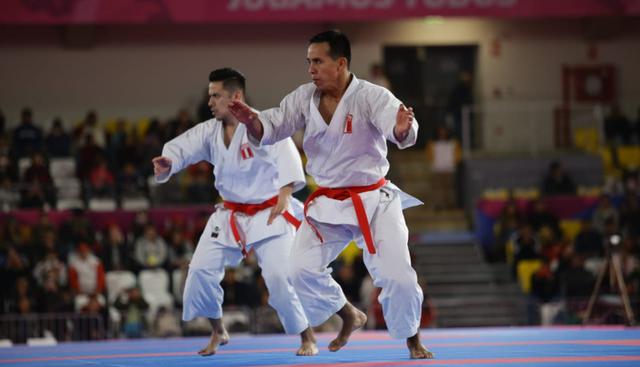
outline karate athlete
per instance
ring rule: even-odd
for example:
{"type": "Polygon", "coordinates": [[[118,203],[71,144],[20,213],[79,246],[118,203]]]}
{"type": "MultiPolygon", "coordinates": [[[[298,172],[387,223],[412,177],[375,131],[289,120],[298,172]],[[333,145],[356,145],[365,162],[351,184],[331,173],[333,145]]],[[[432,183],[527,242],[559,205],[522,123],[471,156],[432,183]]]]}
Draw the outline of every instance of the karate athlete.
{"type": "Polygon", "coordinates": [[[386,139],[403,148],[415,144],[418,126],[411,108],[407,108],[387,89],[356,78],[349,70],[351,52],[348,37],[337,31],[327,31],[312,37],[307,50],[308,71],[313,82],[301,86],[284,98],[279,107],[257,113],[236,100],[229,105],[231,112],[247,126],[252,144],[259,146],[273,144],[292,135],[298,129],[305,128],[303,147],[308,159],[307,170],[320,187],[305,202],[305,220],[297,232],[290,263],[290,277],[312,326],[320,325],[336,312],[342,318],[343,325],[338,335],[329,345],[329,350],[336,351],[346,344],[351,333],[365,324],[367,316],[349,303],[339,285],[333,280],[327,267],[341,252],[350,240],[355,239],[363,250],[364,260],[376,287],[382,288],[379,298],[391,337],[406,339],[411,358],[433,358],[432,354],[421,344],[419,332],[423,295],[410,261],[408,246],[408,231],[401,209],[422,203],[406,194],[384,178],[389,169],[386,139]]]}
{"type": "Polygon", "coordinates": [[[215,117],[199,124],[165,144],[162,155],[153,159],[156,181],[164,183],[173,175],[189,165],[204,160],[214,164],[215,186],[225,201],[219,205],[209,219],[190,264],[183,297],[183,320],[187,321],[197,317],[208,317],[213,329],[209,344],[198,353],[203,356],[215,354],[218,346],[228,343],[229,336],[221,321],[223,293],[220,283],[224,276],[226,266],[237,266],[251,248],[255,251],[269,294],[269,304],[276,310],[287,334],[300,334],[302,343],[296,355],[316,355],[318,351],[313,333],[299,300],[288,278],[287,267],[296,229],[300,222],[291,214],[291,204],[301,206],[295,199],[291,201],[291,194],[304,186],[305,180],[300,157],[291,139],[284,140],[272,146],[255,148],[248,145],[246,129],[228,110],[230,100],[244,101],[245,77],[238,71],[228,68],[211,71],[208,87],[209,99],[208,105],[215,117]]]}

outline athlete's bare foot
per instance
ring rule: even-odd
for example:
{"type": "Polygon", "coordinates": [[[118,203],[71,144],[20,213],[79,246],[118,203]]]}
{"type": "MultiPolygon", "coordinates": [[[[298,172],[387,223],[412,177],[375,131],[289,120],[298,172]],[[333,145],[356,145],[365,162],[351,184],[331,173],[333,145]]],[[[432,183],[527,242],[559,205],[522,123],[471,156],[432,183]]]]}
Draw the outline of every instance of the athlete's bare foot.
{"type": "Polygon", "coordinates": [[[224,345],[228,344],[230,338],[228,333],[226,329],[222,323],[222,319],[211,319],[210,317],[209,321],[212,327],[212,331],[210,339],[208,345],[197,353],[202,356],[208,356],[213,355],[216,353],[218,346],[224,345]]]}
{"type": "Polygon", "coordinates": [[[367,316],[351,304],[348,301],[343,308],[337,313],[342,319],[343,322],[342,327],[336,338],[330,342],[328,349],[333,352],[340,350],[343,346],[347,344],[349,338],[352,332],[360,328],[366,324],[367,316]]]}
{"type": "Polygon", "coordinates": [[[301,347],[297,350],[296,355],[301,356],[313,356],[318,354],[318,349],[316,343],[315,337],[313,333],[313,330],[309,327],[300,334],[301,338],[301,347]]]}
{"type": "Polygon", "coordinates": [[[229,336],[226,330],[224,330],[220,333],[214,330],[211,335],[208,345],[197,353],[202,356],[208,356],[213,355],[216,353],[218,346],[224,345],[228,344],[229,340],[229,336]]]}
{"type": "Polygon", "coordinates": [[[410,352],[410,358],[415,359],[434,359],[434,354],[428,350],[423,345],[420,340],[419,331],[417,334],[411,337],[407,338],[407,346],[410,352]]]}

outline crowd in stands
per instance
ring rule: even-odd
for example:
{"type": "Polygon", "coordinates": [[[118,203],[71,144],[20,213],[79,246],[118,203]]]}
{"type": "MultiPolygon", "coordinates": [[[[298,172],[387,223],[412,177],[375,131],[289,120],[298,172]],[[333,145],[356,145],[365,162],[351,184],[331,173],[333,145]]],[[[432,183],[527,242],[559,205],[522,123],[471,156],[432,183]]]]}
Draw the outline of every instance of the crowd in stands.
{"type": "MultiPolygon", "coordinates": [[[[173,336],[208,333],[207,324],[200,320],[184,324],[180,322],[180,309],[182,290],[189,262],[208,216],[204,212],[196,221],[186,222],[179,217],[167,218],[163,224],[152,223],[146,211],[138,212],[127,231],[114,222],[99,229],[91,222],[83,209],[74,209],[67,220],[57,224],[51,221],[47,212],[41,211],[37,223],[30,225],[9,214],[0,226],[0,279],[5,286],[0,291],[0,305],[3,315],[28,316],[35,313],[46,314],[77,314],[94,316],[94,324],[89,326],[90,339],[113,337],[173,336]],[[153,289],[158,281],[162,290],[153,289]],[[129,281],[114,281],[123,277],[129,281]]],[[[221,284],[224,290],[225,322],[230,331],[281,332],[282,328],[274,311],[268,307],[268,293],[254,254],[250,252],[249,256],[237,268],[229,268],[221,284]],[[252,312],[260,322],[251,319],[252,312]]],[[[364,266],[361,251],[353,244],[333,265],[335,278],[343,288],[348,299],[370,314],[369,328],[383,328],[384,322],[375,287],[364,266]]],[[[75,340],[84,338],[72,330],[63,327],[56,329],[55,336],[60,340],[75,340]]],[[[29,337],[37,337],[38,330],[33,330],[33,335],[8,335],[10,328],[1,327],[0,338],[15,338],[14,342],[23,342],[29,337]]],[[[427,300],[425,304],[424,327],[429,325],[433,314],[427,300]]],[[[332,322],[324,327],[331,329],[339,326],[332,322]]]]}
{"type": "MultiPolygon", "coordinates": [[[[548,174],[543,178],[540,191],[542,196],[528,201],[524,204],[512,197],[508,199],[494,227],[496,241],[488,256],[494,261],[505,261],[509,264],[514,278],[520,283],[522,290],[529,294],[534,305],[528,322],[545,324],[560,323],[582,323],[587,305],[596,285],[596,279],[605,266],[608,258],[619,260],[625,282],[624,286],[637,315],[640,309],[640,208],[637,173],[623,176],[620,184],[621,192],[602,192],[592,208],[577,218],[560,218],[547,208],[546,201],[559,196],[576,195],[576,185],[558,161],[550,163],[548,174]]],[[[621,300],[617,299],[617,306],[599,314],[602,322],[626,322],[621,300]]],[[[619,294],[618,284],[606,274],[600,293],[619,294]]]]}
{"type": "MultiPolygon", "coordinates": [[[[217,195],[213,187],[212,170],[208,162],[193,165],[167,184],[165,193],[153,197],[149,183],[152,173],[151,158],[160,154],[164,142],[193,126],[195,122],[188,111],[182,109],[173,120],[162,122],[156,119],[134,124],[122,119],[103,124],[95,111],[89,111],[80,123],[70,129],[58,118],[45,130],[34,119],[34,113],[25,107],[18,125],[9,130],[0,110],[0,210],[11,213],[15,208],[41,210],[37,224],[29,225],[10,215],[0,225],[0,279],[5,286],[0,291],[1,314],[24,315],[35,313],[76,313],[93,316],[107,328],[90,323],[90,338],[167,336],[197,333],[203,324],[184,325],[180,321],[181,289],[191,257],[207,218],[206,214],[193,223],[170,217],[161,225],[151,222],[145,211],[140,211],[129,228],[125,229],[114,223],[100,229],[89,220],[84,210],[94,198],[116,198],[116,206],[122,206],[127,197],[142,197],[167,203],[213,203],[217,195]],[[50,220],[46,210],[66,208],[60,205],[70,179],[78,181],[80,205],[67,221],[56,224],[50,220]],[[166,278],[165,295],[157,298],[142,286],[149,277],[159,279],[166,278]],[[70,177],[61,177],[51,163],[62,160],[71,163],[70,177]],[[131,276],[125,286],[110,289],[110,274],[131,276]]],[[[513,274],[537,306],[530,319],[532,323],[575,322],[593,289],[594,281],[610,252],[620,257],[627,288],[637,315],[640,295],[640,211],[637,172],[625,172],[616,195],[602,195],[595,210],[582,218],[577,233],[568,233],[561,220],[545,207],[545,197],[576,194],[576,185],[559,162],[553,162],[541,185],[541,197],[522,207],[512,199],[507,202],[495,226],[496,242],[489,255],[492,260],[508,262],[513,274]],[[619,245],[611,242],[614,235],[622,236],[619,245]]],[[[250,254],[241,266],[228,270],[222,284],[224,291],[225,320],[230,331],[248,330],[266,332],[283,331],[276,316],[267,306],[268,294],[254,255],[250,254]],[[262,320],[259,326],[245,316],[249,309],[262,320]]],[[[334,276],[350,301],[369,313],[369,328],[384,328],[381,308],[377,300],[378,292],[367,272],[360,251],[352,245],[332,264],[334,276]]],[[[449,138],[446,129],[439,129],[439,140],[428,146],[429,157],[438,167],[435,188],[442,191],[439,207],[448,208],[456,205],[452,189],[454,172],[461,158],[459,144],[449,138]]],[[[608,140],[613,144],[623,143],[636,144],[640,141],[632,123],[614,110],[605,123],[608,140]]],[[[421,326],[429,326],[435,315],[426,296],[421,326]]],[[[63,328],[55,335],[60,341],[84,338],[63,328]]],[[[209,109],[199,108],[199,120],[208,119],[209,109]]],[[[18,335],[18,343],[31,335],[18,335]]],[[[605,287],[613,291],[611,282],[605,282],[605,287]]]]}
{"type": "MultiPolygon", "coordinates": [[[[79,123],[68,130],[60,119],[54,119],[50,126],[46,127],[35,119],[35,113],[29,108],[23,108],[18,124],[10,130],[0,110],[0,208],[5,211],[17,208],[65,209],[77,205],[77,200],[71,205],[59,204],[60,199],[79,199],[83,207],[89,207],[89,202],[95,198],[115,199],[116,206],[121,206],[124,198],[149,198],[149,178],[152,174],[151,158],[160,154],[164,143],[194,125],[194,120],[187,110],[180,110],[175,118],[163,123],[157,119],[144,120],[133,123],[121,118],[113,121],[101,122],[96,111],[89,111],[79,123]],[[59,162],[67,162],[68,170],[59,169],[59,162]],[[79,188],[75,194],[68,191],[74,187],[79,188]]],[[[175,200],[191,202],[212,202],[217,196],[211,180],[211,165],[202,162],[185,171],[177,181],[179,195],[175,200]]]]}

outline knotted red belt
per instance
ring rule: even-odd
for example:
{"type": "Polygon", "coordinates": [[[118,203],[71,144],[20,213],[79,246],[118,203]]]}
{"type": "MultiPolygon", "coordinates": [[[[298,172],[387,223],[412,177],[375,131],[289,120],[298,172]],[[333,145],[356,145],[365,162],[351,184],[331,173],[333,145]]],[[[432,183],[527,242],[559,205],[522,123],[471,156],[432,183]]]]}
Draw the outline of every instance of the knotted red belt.
{"type": "MultiPolygon", "coordinates": [[[[237,244],[241,247],[243,256],[247,256],[245,241],[241,238],[240,233],[236,219],[235,214],[237,212],[252,216],[262,210],[275,206],[277,203],[277,196],[275,196],[261,203],[255,204],[251,204],[237,203],[228,201],[224,201],[223,204],[225,208],[230,210],[230,227],[234,238],[237,244]]],[[[285,220],[297,228],[300,226],[301,222],[290,213],[285,210],[282,214],[285,220]]]]}
{"type": "Polygon", "coordinates": [[[307,210],[310,203],[316,198],[320,196],[326,196],[332,199],[343,201],[348,198],[351,198],[358,222],[359,226],[364,238],[368,250],[370,254],[375,254],[376,250],[374,244],[369,223],[362,200],[358,194],[378,189],[386,184],[387,180],[382,178],[374,184],[366,186],[359,186],[339,188],[332,188],[320,187],[308,197],[304,204],[304,214],[305,218],[321,242],[325,242],[318,229],[307,219],[307,210]]]}

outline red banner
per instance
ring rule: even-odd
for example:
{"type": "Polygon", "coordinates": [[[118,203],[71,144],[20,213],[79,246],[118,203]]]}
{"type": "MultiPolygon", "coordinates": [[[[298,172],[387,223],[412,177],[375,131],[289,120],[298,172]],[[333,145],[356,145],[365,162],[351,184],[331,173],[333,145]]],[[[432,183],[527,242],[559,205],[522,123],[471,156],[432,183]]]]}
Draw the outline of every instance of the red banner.
{"type": "Polygon", "coordinates": [[[310,22],[330,22],[376,20],[434,16],[526,17],[570,17],[632,15],[640,15],[640,0],[3,0],[0,15],[0,24],[98,24],[181,23],[310,22]]]}

